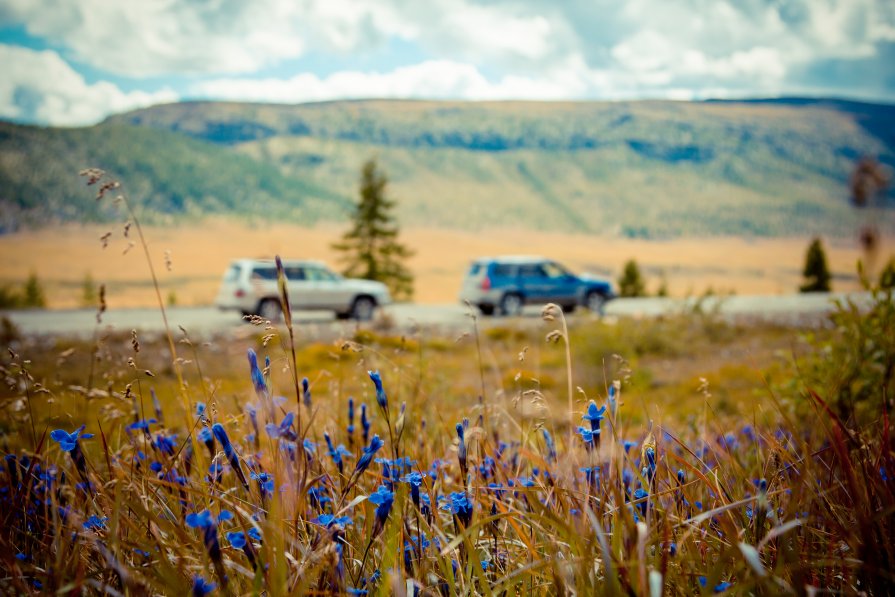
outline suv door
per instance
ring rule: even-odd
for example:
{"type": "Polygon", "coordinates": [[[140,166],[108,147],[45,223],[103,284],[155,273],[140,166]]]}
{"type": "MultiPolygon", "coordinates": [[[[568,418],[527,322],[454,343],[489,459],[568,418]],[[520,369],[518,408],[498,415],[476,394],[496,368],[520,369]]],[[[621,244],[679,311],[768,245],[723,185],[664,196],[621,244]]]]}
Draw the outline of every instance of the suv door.
{"type": "Polygon", "coordinates": [[[343,311],[347,309],[353,298],[354,291],[346,286],[342,277],[321,266],[309,265],[305,268],[305,276],[308,282],[308,291],[315,308],[343,311]]]}
{"type": "Polygon", "coordinates": [[[519,265],[518,272],[518,280],[519,288],[527,302],[538,302],[546,300],[549,295],[551,290],[548,276],[540,263],[526,263],[519,265]]]}
{"type": "Polygon", "coordinates": [[[563,267],[555,262],[546,262],[541,266],[546,278],[545,282],[546,292],[543,300],[556,303],[562,305],[571,305],[577,303],[579,286],[579,279],[563,267]]]}
{"type": "Polygon", "coordinates": [[[313,293],[306,278],[305,270],[302,266],[294,265],[284,265],[284,270],[288,284],[290,303],[295,310],[311,308],[313,303],[313,293]]]}

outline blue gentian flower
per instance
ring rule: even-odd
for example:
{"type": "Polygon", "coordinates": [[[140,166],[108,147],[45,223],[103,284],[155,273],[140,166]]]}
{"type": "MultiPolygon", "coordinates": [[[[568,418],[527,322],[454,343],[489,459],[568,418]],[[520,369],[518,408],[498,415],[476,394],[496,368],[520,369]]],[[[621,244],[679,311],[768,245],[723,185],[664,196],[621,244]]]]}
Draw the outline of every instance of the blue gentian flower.
{"type": "Polygon", "coordinates": [[[600,421],[604,418],[604,414],[606,410],[606,405],[598,409],[594,401],[590,401],[587,411],[582,417],[582,419],[590,421],[592,431],[597,432],[600,430],[600,421]]]}
{"type": "Polygon", "coordinates": [[[193,597],[202,597],[214,591],[216,587],[216,583],[212,582],[207,582],[200,576],[195,576],[193,582],[192,593],[193,597]]]}
{"type": "Polygon", "coordinates": [[[368,441],[369,436],[369,432],[371,425],[367,417],[367,409],[365,404],[361,404],[361,413],[360,417],[361,421],[363,442],[366,444],[368,441]]]}
{"type": "Polygon", "coordinates": [[[188,527],[202,529],[203,533],[204,544],[213,562],[220,564],[222,560],[221,552],[217,532],[217,525],[214,517],[207,509],[199,513],[191,513],[186,516],[185,521],[188,527]]]}
{"type": "MultiPolygon", "coordinates": [[[[722,581],[712,589],[716,593],[720,593],[724,592],[729,588],[733,586],[731,582],[722,581]]],[[[699,576],[698,579],[701,586],[704,587],[707,585],[707,578],[704,576],[699,576]]]]}
{"type": "Polygon", "coordinates": [[[587,451],[591,451],[594,446],[594,438],[599,436],[600,430],[595,431],[584,427],[578,427],[577,432],[581,436],[587,451]]]}
{"type": "Polygon", "coordinates": [[[219,423],[215,423],[212,428],[213,433],[215,437],[222,446],[226,456],[231,466],[246,490],[248,490],[248,482],[245,477],[241,467],[239,458],[231,443],[224,427],[219,423]]]}
{"type": "Polygon", "coordinates": [[[385,410],[387,407],[387,397],[383,387],[381,377],[379,371],[368,371],[368,375],[374,384],[376,393],[376,401],[381,408],[385,410]]]}
{"type": "Polygon", "coordinates": [[[368,468],[378,450],[382,448],[384,442],[380,439],[378,435],[374,435],[370,442],[369,446],[363,449],[363,453],[356,466],[355,473],[362,473],[368,468]]]}
{"type": "Polygon", "coordinates": [[[247,354],[250,367],[250,373],[254,388],[259,397],[267,396],[267,385],[263,373],[258,365],[257,356],[253,349],[249,348],[247,354]]]}
{"type": "Polygon", "coordinates": [[[155,436],[155,444],[156,448],[166,455],[173,456],[177,450],[176,441],[177,443],[177,438],[176,434],[171,434],[167,436],[160,433],[155,436]]]}
{"type": "Polygon", "coordinates": [[[646,447],[645,453],[647,460],[646,466],[642,469],[642,474],[650,483],[654,479],[656,472],[656,455],[653,447],[646,447]]]}
{"type": "Polygon", "coordinates": [[[265,496],[271,493],[274,489],[275,485],[273,476],[266,472],[254,473],[256,472],[251,472],[250,477],[258,482],[258,485],[262,496],[265,496]]]}
{"type": "Polygon", "coordinates": [[[557,458],[557,455],[555,443],[551,435],[547,429],[542,428],[542,432],[545,442],[547,450],[547,460],[550,462],[556,462],[557,458]]]}
{"type": "Polygon", "coordinates": [[[85,530],[96,530],[105,529],[106,527],[105,522],[109,519],[106,517],[100,518],[95,515],[91,515],[82,525],[85,530]]]}
{"type": "Polygon", "coordinates": [[[420,506],[420,490],[423,478],[426,474],[414,471],[400,479],[403,482],[409,483],[410,487],[412,501],[418,509],[420,506]]]}
{"type": "Polygon", "coordinates": [[[310,410],[312,406],[312,400],[308,377],[304,377],[301,382],[302,388],[302,393],[303,401],[308,410],[310,410]]]}
{"type": "Polygon", "coordinates": [[[371,494],[368,499],[371,503],[376,504],[374,529],[373,530],[373,537],[377,536],[382,529],[389,515],[394,499],[394,492],[390,491],[385,486],[380,485],[377,491],[371,494]]]}
{"type": "Polygon", "coordinates": [[[57,429],[51,432],[50,436],[54,441],[58,442],[62,450],[68,452],[72,452],[79,447],[78,444],[79,439],[88,439],[93,437],[93,434],[80,434],[87,427],[83,425],[70,434],[61,429],[57,429]]]}
{"type": "Polygon", "coordinates": [[[295,441],[297,439],[297,435],[294,430],[291,430],[295,416],[294,412],[290,412],[285,415],[283,420],[278,426],[273,423],[268,423],[265,427],[267,433],[270,437],[275,438],[282,437],[291,441],[295,441]]]}
{"type": "Polygon", "coordinates": [[[641,500],[637,505],[641,512],[645,518],[647,510],[648,504],[648,499],[649,493],[642,488],[637,488],[634,493],[633,498],[638,501],[641,500]]]}
{"type": "Polygon", "coordinates": [[[311,521],[326,527],[330,527],[334,525],[345,526],[352,524],[352,519],[348,516],[344,516],[338,517],[332,514],[323,514],[311,521]]]}
{"type": "Polygon", "coordinates": [[[458,458],[463,479],[465,481],[467,474],[467,450],[465,442],[465,426],[459,422],[456,426],[456,431],[459,439],[458,450],[458,458]]]}
{"type": "Polygon", "coordinates": [[[617,413],[618,403],[617,401],[618,391],[620,387],[620,381],[614,381],[610,385],[608,391],[608,402],[610,414],[613,420],[615,419],[617,413]]]}
{"type": "Polygon", "coordinates": [[[352,445],[353,439],[354,429],[354,401],[351,397],[348,400],[348,418],[347,433],[349,437],[349,445],[352,445]]]}
{"type": "Polygon", "coordinates": [[[237,532],[230,532],[226,533],[227,539],[231,546],[237,549],[242,549],[247,543],[246,533],[239,531],[237,532]]]}
{"type": "Polygon", "coordinates": [[[142,419],[128,425],[124,428],[129,431],[138,430],[148,430],[149,426],[157,423],[157,419],[153,418],[154,419],[142,419]]]}
{"type": "Polygon", "coordinates": [[[443,509],[451,511],[463,525],[464,527],[468,527],[471,522],[473,514],[473,505],[470,501],[468,496],[464,490],[460,492],[455,492],[450,494],[450,503],[443,505],[443,509]]]}

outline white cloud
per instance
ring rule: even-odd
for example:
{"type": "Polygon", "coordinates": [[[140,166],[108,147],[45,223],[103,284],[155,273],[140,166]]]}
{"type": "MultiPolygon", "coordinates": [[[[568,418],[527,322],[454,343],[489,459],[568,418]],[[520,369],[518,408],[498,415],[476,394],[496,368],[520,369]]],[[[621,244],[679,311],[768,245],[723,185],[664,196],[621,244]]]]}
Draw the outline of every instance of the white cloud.
{"type": "Polygon", "coordinates": [[[87,86],[63,60],[137,80],[152,76],[180,75],[191,81],[191,97],[291,102],[358,97],[415,97],[485,99],[559,99],[771,95],[837,87],[836,74],[848,68],[847,61],[877,61],[869,71],[880,81],[872,84],[837,83],[849,95],[871,90],[892,90],[893,66],[877,55],[882,44],[895,42],[895,4],[890,0],[673,0],[565,0],[554,4],[536,0],[237,0],[1,0],[0,24],[20,24],[32,35],[45,39],[60,52],[42,60],[47,73],[13,71],[0,85],[5,90],[22,80],[16,101],[6,100],[6,115],[35,104],[34,112],[75,123],[97,118],[97,105],[112,110],[129,107],[155,95],[125,94],[107,82],[87,86]],[[259,78],[259,69],[276,68],[278,72],[295,63],[297,71],[279,78],[259,78]],[[53,73],[65,71],[76,79],[74,86],[56,85],[53,73]],[[406,57],[388,51],[395,39],[413,49],[406,57]],[[312,52],[315,71],[309,73],[300,58],[312,52]],[[328,57],[335,57],[340,70],[326,74],[328,57]],[[845,60],[840,70],[812,67],[845,60]],[[389,54],[389,66],[374,62],[379,54],[389,54]]]}
{"type": "Polygon", "coordinates": [[[124,111],[163,102],[175,101],[178,96],[169,90],[150,93],[139,91],[125,93],[112,83],[102,81],[89,84],[52,50],[38,51],[8,45],[0,44],[0,63],[5,64],[5,74],[0,79],[0,117],[21,121],[38,122],[54,125],[76,125],[93,124],[111,113],[124,111]]]}
{"type": "Polygon", "coordinates": [[[190,91],[194,95],[221,99],[289,103],[320,101],[342,98],[457,98],[478,100],[491,99],[560,99],[578,96],[586,90],[586,82],[571,69],[557,70],[552,76],[539,79],[508,75],[494,82],[489,81],[474,65],[450,61],[427,61],[411,66],[401,67],[386,73],[353,71],[341,71],[322,78],[310,73],[305,73],[286,79],[224,78],[197,83],[190,91]]]}

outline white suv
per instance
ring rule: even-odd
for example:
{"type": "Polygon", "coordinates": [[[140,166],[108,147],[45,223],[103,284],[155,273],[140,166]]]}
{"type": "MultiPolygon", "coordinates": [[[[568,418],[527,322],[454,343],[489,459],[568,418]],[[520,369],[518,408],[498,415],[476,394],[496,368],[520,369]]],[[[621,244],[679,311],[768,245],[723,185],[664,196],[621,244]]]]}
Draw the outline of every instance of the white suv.
{"type": "MultiPolygon", "coordinates": [[[[361,279],[346,279],[326,267],[323,263],[314,261],[283,261],[284,269],[288,283],[289,300],[293,310],[332,310],[340,319],[351,318],[365,321],[371,319],[376,308],[392,301],[387,287],[383,283],[361,279]]],[[[232,262],[225,274],[215,304],[219,309],[240,311],[244,315],[256,314],[266,319],[276,320],[281,316],[276,267],[273,260],[240,259],[232,262]]]]}

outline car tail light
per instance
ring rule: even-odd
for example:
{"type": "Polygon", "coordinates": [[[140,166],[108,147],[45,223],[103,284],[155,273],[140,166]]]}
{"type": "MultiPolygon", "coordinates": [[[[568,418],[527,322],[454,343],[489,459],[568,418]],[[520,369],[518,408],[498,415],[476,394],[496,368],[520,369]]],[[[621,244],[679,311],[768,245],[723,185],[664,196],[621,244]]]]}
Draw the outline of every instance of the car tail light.
{"type": "Polygon", "coordinates": [[[243,298],[246,294],[245,290],[240,288],[236,290],[234,294],[236,298],[243,298]]]}
{"type": "Polygon", "coordinates": [[[486,291],[487,291],[491,289],[491,282],[490,277],[486,276],[482,279],[481,286],[481,290],[486,291]]]}

